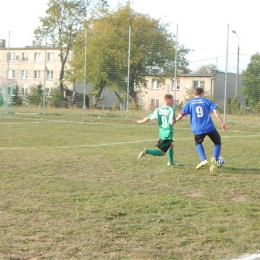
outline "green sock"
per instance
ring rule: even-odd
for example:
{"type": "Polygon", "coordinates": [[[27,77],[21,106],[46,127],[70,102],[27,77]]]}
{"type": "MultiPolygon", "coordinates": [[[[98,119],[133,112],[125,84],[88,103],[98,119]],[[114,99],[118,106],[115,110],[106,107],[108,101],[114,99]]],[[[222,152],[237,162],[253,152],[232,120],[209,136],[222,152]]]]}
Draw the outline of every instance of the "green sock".
{"type": "Polygon", "coordinates": [[[159,150],[151,149],[147,149],[145,152],[145,154],[149,154],[155,156],[163,156],[163,152],[159,150]]]}
{"type": "Polygon", "coordinates": [[[170,163],[173,164],[174,162],[174,158],[173,160],[174,154],[174,150],[172,149],[168,149],[167,154],[168,158],[170,163]]]}

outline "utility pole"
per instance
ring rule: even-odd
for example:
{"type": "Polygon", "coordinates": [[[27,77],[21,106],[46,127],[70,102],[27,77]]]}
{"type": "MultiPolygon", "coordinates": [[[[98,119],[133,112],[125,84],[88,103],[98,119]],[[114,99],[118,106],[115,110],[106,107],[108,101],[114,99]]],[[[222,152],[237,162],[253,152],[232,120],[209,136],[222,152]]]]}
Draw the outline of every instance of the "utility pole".
{"type": "Polygon", "coordinates": [[[86,69],[87,71],[86,65],[87,67],[87,29],[86,27],[84,34],[84,78],[83,95],[83,116],[85,116],[86,110],[86,76],[87,72],[86,69]]]}
{"type": "Polygon", "coordinates": [[[237,67],[236,82],[236,90],[235,95],[236,97],[238,96],[238,92],[239,76],[239,58],[240,50],[239,41],[239,37],[234,29],[232,32],[233,33],[237,36],[238,40],[238,44],[237,55],[237,67]]]}

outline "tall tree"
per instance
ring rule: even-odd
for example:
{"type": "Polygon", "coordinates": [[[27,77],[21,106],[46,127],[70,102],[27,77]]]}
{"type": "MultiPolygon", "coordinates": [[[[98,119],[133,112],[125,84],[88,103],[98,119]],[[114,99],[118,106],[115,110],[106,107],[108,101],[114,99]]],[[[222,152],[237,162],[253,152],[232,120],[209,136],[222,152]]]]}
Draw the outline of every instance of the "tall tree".
{"type": "Polygon", "coordinates": [[[250,106],[254,107],[258,104],[260,104],[260,54],[258,53],[257,53],[251,56],[250,64],[249,62],[247,69],[243,72],[244,81],[243,79],[243,86],[242,93],[243,93],[246,100],[247,105],[250,106]]]}
{"type": "Polygon", "coordinates": [[[88,12],[92,11],[93,8],[103,6],[107,4],[107,0],[50,0],[48,4],[48,8],[46,12],[46,17],[40,17],[41,26],[35,29],[34,33],[35,35],[35,39],[34,44],[40,46],[44,44],[46,35],[48,36],[48,41],[50,41],[59,49],[60,53],[59,55],[60,57],[61,66],[59,78],[59,82],[61,93],[63,92],[64,86],[64,78],[65,66],[68,59],[69,54],[73,47],[76,38],[79,31],[81,31],[87,18],[88,12]]]}
{"type": "Polygon", "coordinates": [[[22,105],[22,98],[20,94],[20,91],[18,85],[16,85],[13,93],[12,100],[12,105],[14,106],[18,106],[22,105]]]}
{"type": "MultiPolygon", "coordinates": [[[[131,99],[135,102],[137,100],[138,86],[147,86],[146,76],[150,75],[162,81],[167,77],[173,77],[174,73],[175,59],[175,48],[176,44],[174,36],[168,30],[168,25],[162,23],[158,20],[152,18],[147,15],[135,12],[131,9],[129,5],[119,7],[116,11],[105,10],[88,25],[87,40],[87,81],[93,85],[93,95],[99,95],[105,86],[112,90],[116,91],[119,97],[125,97],[126,91],[126,81],[128,73],[129,35],[131,35],[130,54],[130,78],[129,91],[131,99]],[[158,69],[159,73],[153,74],[154,69],[158,69]]],[[[78,38],[74,50],[74,56],[70,64],[74,69],[74,77],[82,80],[84,72],[84,31],[78,38]]],[[[190,51],[179,45],[178,56],[178,68],[186,72],[188,64],[184,56],[190,51]]]]}

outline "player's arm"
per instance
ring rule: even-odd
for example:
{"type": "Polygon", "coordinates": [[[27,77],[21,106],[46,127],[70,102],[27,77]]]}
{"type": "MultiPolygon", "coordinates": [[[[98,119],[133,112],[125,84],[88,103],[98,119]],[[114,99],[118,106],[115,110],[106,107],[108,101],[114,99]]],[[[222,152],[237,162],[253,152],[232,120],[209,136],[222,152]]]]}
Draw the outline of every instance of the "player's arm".
{"type": "Polygon", "coordinates": [[[183,111],[181,111],[176,118],[175,121],[176,122],[180,121],[184,116],[184,115],[183,111]]]}
{"type": "Polygon", "coordinates": [[[151,120],[147,117],[146,117],[141,120],[139,120],[135,121],[139,124],[142,124],[147,122],[151,120]]]}
{"type": "Polygon", "coordinates": [[[218,110],[216,109],[214,109],[213,112],[216,117],[221,124],[222,129],[225,131],[227,131],[227,128],[224,122],[223,121],[221,116],[218,110]]]}

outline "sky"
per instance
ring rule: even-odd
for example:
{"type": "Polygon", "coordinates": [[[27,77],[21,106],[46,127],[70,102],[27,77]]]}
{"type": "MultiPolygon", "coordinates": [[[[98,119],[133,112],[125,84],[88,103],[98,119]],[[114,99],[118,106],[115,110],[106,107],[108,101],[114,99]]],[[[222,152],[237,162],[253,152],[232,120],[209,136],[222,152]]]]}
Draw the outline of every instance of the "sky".
{"type": "MultiPolygon", "coordinates": [[[[217,66],[218,70],[225,72],[227,67],[227,71],[236,73],[237,67],[237,61],[238,45],[240,49],[239,62],[239,70],[240,72],[246,69],[252,55],[260,51],[260,17],[259,13],[260,7],[260,0],[198,0],[130,0],[131,7],[137,12],[146,14],[153,18],[162,20],[161,22],[170,24],[168,30],[177,36],[179,44],[193,51],[186,57],[190,64],[189,68],[194,71],[203,65],[213,64],[217,66]],[[236,34],[231,32],[236,30],[236,34]]],[[[24,47],[32,44],[34,37],[33,32],[40,24],[39,17],[45,17],[45,12],[47,9],[49,0],[9,0],[4,2],[4,8],[0,8],[0,39],[6,39],[7,46],[14,47],[24,47]]],[[[115,9],[121,4],[125,4],[127,0],[107,0],[111,9],[115,9]]]]}

